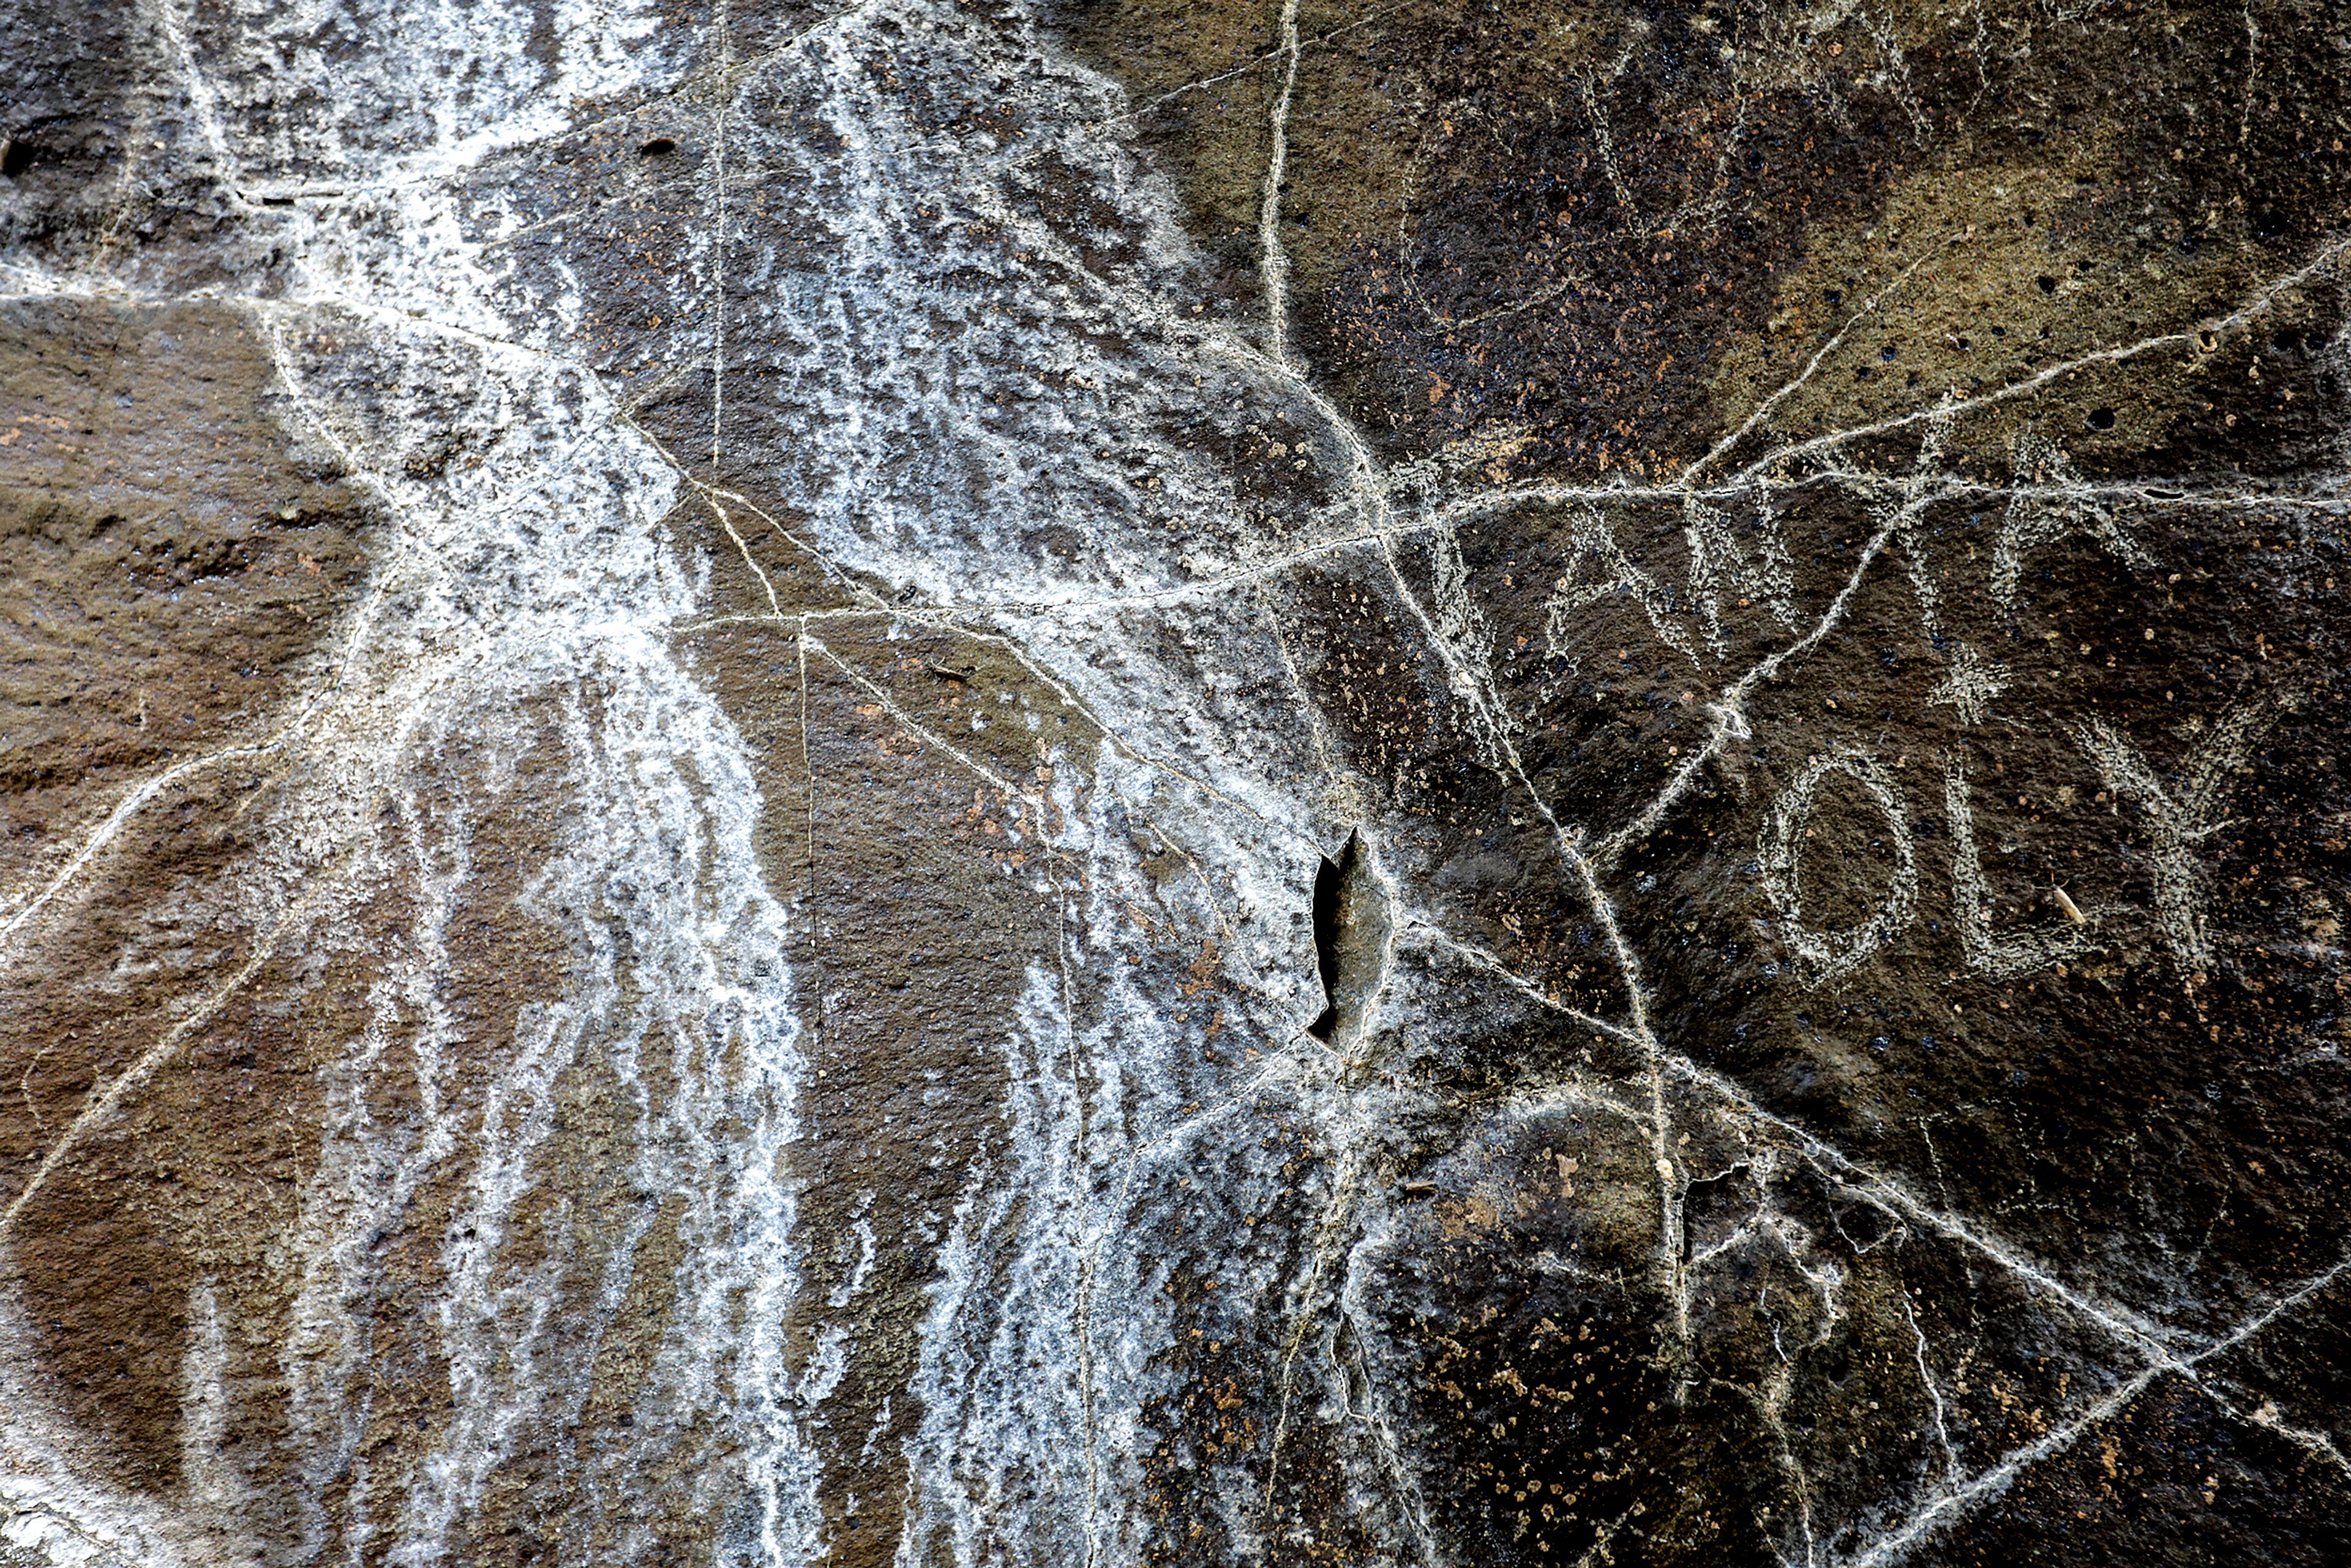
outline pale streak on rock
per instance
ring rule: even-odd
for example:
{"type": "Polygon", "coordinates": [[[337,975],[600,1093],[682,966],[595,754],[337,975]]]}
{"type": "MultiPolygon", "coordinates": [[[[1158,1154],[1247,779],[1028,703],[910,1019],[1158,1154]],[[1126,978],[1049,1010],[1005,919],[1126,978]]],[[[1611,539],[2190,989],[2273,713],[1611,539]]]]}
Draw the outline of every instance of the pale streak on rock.
{"type": "Polygon", "coordinates": [[[2245,1343],[2314,1296],[2332,1286],[2351,1266],[2347,1257],[2241,1320],[2227,1333],[2188,1356],[2166,1359],[2130,1376],[2075,1416],[2035,1441],[2016,1449],[1959,1483],[1948,1485],[1898,1526],[1837,1562],[1836,1568],[1882,1568],[1903,1560],[1910,1549],[2009,1486],[2026,1470],[2071,1446],[2091,1429],[2120,1413],[2161,1377],[2175,1375],[2196,1383],[2199,1365],[2245,1343]]]}
{"type": "Polygon", "coordinates": [[[274,958],[287,932],[338,889],[333,877],[320,877],[315,889],[256,938],[245,963],[224,983],[215,987],[127,1068],[98,1092],[48,1148],[5,1211],[0,1211],[0,1239],[5,1239],[26,1208],[40,1195],[52,1174],[87,1136],[116,1117],[127,1103],[176,1057],[191,1034],[204,1026],[274,958]]]}
{"type": "Polygon", "coordinates": [[[2307,263],[2269,280],[2251,293],[2236,309],[2186,329],[2140,339],[2124,345],[2095,350],[2043,367],[2030,375],[1990,392],[1950,399],[1940,404],[1782,444],[1738,470],[1733,482],[1752,480],[1778,465],[1881,435],[1890,434],[1933,418],[1957,418],[2041,392],[2082,371],[2127,362],[2164,350],[2202,347],[2199,340],[2242,329],[2274,309],[2280,296],[2329,277],[2351,246],[2351,235],[2330,237],[2307,263]]]}
{"type": "Polygon", "coordinates": [[[1270,122],[1270,148],[1259,208],[1259,230],[1260,282],[1266,301],[1268,335],[1274,361],[1289,364],[1289,258],[1279,231],[1288,151],[1289,116],[1297,83],[1300,52],[1296,0],[1282,0],[1278,25],[1284,68],[1282,86],[1271,111],[1270,122]]]}

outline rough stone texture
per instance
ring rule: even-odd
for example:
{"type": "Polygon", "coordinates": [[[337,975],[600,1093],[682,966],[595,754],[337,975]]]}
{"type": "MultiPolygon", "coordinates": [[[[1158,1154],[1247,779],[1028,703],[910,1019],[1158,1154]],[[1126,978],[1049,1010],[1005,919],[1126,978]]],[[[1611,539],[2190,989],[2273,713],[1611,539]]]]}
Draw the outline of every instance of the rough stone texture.
{"type": "Polygon", "coordinates": [[[0,1564],[1593,1564],[2336,1563],[2351,1556],[2351,1216],[2346,1216],[2343,519],[2351,507],[2351,36],[2327,6],[1260,4],[475,0],[15,0],[0,23],[0,1564]]]}

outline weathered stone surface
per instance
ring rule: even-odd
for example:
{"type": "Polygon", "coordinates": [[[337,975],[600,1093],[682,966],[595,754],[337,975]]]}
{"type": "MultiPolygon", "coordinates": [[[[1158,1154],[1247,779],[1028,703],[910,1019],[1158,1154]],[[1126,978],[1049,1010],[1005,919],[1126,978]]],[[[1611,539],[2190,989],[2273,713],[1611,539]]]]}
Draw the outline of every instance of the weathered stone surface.
{"type": "Polygon", "coordinates": [[[2326,7],[1068,4],[101,0],[58,13],[0,7],[0,1563],[120,1564],[2315,1563],[2351,1556],[2351,1218],[2346,1218],[2343,519],[2351,507],[2350,37],[2326,7]]]}

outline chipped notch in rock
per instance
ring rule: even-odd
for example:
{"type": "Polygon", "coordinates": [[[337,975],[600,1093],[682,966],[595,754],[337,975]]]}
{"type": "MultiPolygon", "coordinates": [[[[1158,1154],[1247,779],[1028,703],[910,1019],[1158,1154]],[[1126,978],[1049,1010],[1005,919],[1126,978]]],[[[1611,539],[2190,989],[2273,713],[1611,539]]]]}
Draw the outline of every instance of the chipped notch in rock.
{"type": "Polygon", "coordinates": [[[1313,883],[1311,918],[1317,967],[1327,1004],[1307,1029],[1307,1032],[1353,1060],[1359,1034],[1385,977],[1395,920],[1395,895],[1380,871],[1360,827],[1351,831],[1337,859],[1321,858],[1313,883]]]}

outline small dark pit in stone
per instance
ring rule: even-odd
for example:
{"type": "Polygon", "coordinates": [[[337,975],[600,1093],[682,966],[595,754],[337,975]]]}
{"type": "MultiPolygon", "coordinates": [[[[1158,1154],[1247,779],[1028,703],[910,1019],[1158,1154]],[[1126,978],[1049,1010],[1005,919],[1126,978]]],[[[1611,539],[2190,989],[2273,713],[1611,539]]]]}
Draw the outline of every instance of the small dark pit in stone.
{"type": "Polygon", "coordinates": [[[20,137],[12,137],[0,143],[0,174],[11,179],[20,177],[37,160],[38,151],[33,142],[20,137]]]}
{"type": "Polygon", "coordinates": [[[2102,406],[2092,411],[2087,417],[2086,423],[2090,429],[2097,431],[2110,430],[2116,423],[2114,412],[2110,407],[2102,406]]]}
{"type": "Polygon", "coordinates": [[[2045,295],[2053,295],[2057,287],[2057,279],[2048,275],[2038,275],[2035,280],[2036,286],[2045,295]]]}
{"type": "Polygon", "coordinates": [[[657,137],[644,142],[639,149],[640,156],[653,157],[665,155],[674,152],[677,144],[672,138],[657,137]]]}

